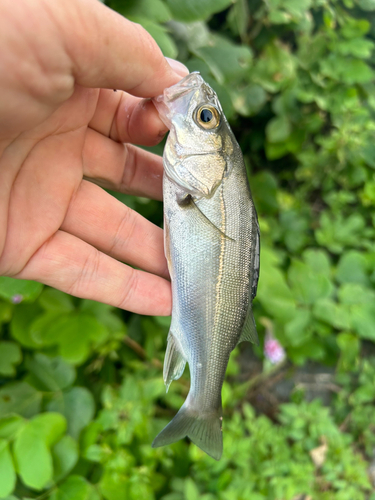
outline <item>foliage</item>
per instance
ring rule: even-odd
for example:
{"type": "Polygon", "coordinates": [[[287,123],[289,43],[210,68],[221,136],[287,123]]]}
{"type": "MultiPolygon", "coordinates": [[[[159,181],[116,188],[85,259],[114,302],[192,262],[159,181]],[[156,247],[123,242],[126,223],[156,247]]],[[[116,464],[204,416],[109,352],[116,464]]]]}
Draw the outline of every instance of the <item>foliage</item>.
{"type": "MultiPolygon", "coordinates": [[[[227,372],[232,382],[224,383],[224,457],[218,464],[185,441],[155,451],[149,446],[153,438],[181,405],[189,389],[186,377],[173,383],[166,398],[161,372],[169,318],[140,318],[91,301],[79,300],[35,283],[0,277],[0,497],[8,500],[38,498],[56,500],[118,500],[123,499],[202,500],[294,500],[303,494],[315,500],[374,500],[370,472],[375,444],[375,361],[361,357],[372,347],[375,336],[375,221],[374,70],[375,4],[373,0],[237,0],[233,2],[226,0],[108,0],[108,5],[146,27],[168,57],[177,57],[192,70],[198,70],[217,92],[244,153],[260,221],[262,237],[261,275],[254,309],[261,340],[265,331],[274,334],[285,348],[292,367],[313,360],[336,367],[338,393],[330,410],[317,401],[308,402],[297,391],[292,402],[280,406],[275,421],[256,413],[246,401],[246,392],[238,382],[239,365],[233,355],[227,372]]],[[[161,224],[161,206],[155,202],[116,194],[120,199],[156,223],[161,224]]]]}

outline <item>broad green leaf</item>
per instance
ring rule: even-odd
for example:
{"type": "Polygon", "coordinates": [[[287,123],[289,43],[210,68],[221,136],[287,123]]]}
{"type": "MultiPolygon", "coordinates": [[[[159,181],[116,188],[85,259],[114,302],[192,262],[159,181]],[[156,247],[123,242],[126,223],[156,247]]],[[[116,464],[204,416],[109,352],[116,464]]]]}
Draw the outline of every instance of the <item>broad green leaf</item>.
{"type": "Polygon", "coordinates": [[[260,213],[272,214],[276,213],[278,209],[277,192],[278,185],[275,176],[269,171],[264,170],[251,177],[251,186],[253,195],[257,209],[260,213]]]}
{"type": "Polygon", "coordinates": [[[134,2],[123,2],[121,8],[120,12],[126,17],[130,19],[134,17],[146,18],[158,23],[165,23],[171,20],[171,14],[168,8],[165,3],[160,0],[138,0],[134,2]]]}
{"type": "Polygon", "coordinates": [[[312,331],[311,325],[312,321],[312,316],[310,311],[306,309],[297,309],[297,310],[293,319],[285,325],[284,331],[286,336],[288,340],[289,345],[294,346],[298,346],[306,342],[311,335],[312,331]]]}
{"type": "Polygon", "coordinates": [[[16,372],[15,365],[17,365],[21,362],[22,358],[22,354],[19,345],[14,342],[4,341],[0,341],[0,374],[6,376],[14,376],[16,372]]]}
{"type": "Polygon", "coordinates": [[[191,478],[187,478],[185,481],[184,488],[184,496],[185,500],[195,500],[199,498],[200,498],[200,492],[195,482],[191,478]]]}
{"type": "Polygon", "coordinates": [[[252,59],[252,52],[250,48],[244,45],[237,45],[222,36],[212,35],[208,44],[204,46],[195,49],[194,54],[204,60],[209,67],[216,80],[220,83],[228,82],[240,79],[246,75],[250,67],[252,59]]]}
{"type": "Polygon", "coordinates": [[[268,257],[261,246],[261,257],[262,265],[260,271],[261,278],[260,276],[258,287],[257,296],[263,307],[271,317],[274,317],[284,322],[290,321],[295,316],[296,305],[291,292],[284,277],[281,272],[277,267],[268,264],[268,257]]]}
{"type": "Polygon", "coordinates": [[[369,285],[369,279],[366,272],[367,264],[365,256],[361,253],[356,251],[348,251],[342,255],[339,261],[336,271],[336,278],[338,282],[343,283],[356,283],[364,285],[364,286],[369,285]]]}
{"type": "Polygon", "coordinates": [[[16,340],[23,346],[30,348],[35,348],[39,347],[39,344],[35,342],[31,336],[30,331],[30,325],[40,314],[43,310],[36,304],[21,304],[17,306],[10,325],[10,329],[12,337],[16,340]]]}
{"type": "Polygon", "coordinates": [[[354,368],[356,363],[360,348],[360,342],[357,336],[347,332],[342,332],[337,337],[337,343],[340,349],[341,353],[338,369],[342,371],[346,371],[354,368]]]}
{"type": "Polygon", "coordinates": [[[78,439],[81,431],[84,427],[90,423],[94,415],[95,409],[95,403],[92,395],[87,388],[81,387],[73,387],[73,388],[55,395],[48,405],[48,409],[51,411],[57,411],[64,415],[67,420],[68,428],[68,432],[73,438],[78,439]]]}
{"type": "Polygon", "coordinates": [[[257,60],[251,74],[254,82],[259,84],[266,90],[270,92],[277,92],[293,81],[295,77],[296,63],[295,57],[291,53],[290,49],[285,45],[278,41],[273,41],[266,45],[260,56],[257,60]]]}
{"type": "Polygon", "coordinates": [[[328,277],[331,275],[331,264],[329,256],[327,252],[323,250],[317,249],[306,249],[302,255],[303,259],[310,268],[316,273],[324,275],[328,277]]]}
{"type": "Polygon", "coordinates": [[[60,356],[69,363],[74,364],[82,364],[90,354],[92,347],[100,344],[105,341],[109,333],[107,328],[94,317],[83,313],[76,313],[61,317],[49,320],[43,334],[44,343],[50,344],[51,342],[59,344],[60,356]]]}
{"type": "Polygon", "coordinates": [[[39,348],[56,344],[59,340],[57,338],[50,334],[51,328],[53,331],[55,323],[56,325],[60,320],[64,321],[68,317],[66,313],[56,310],[48,310],[43,314],[39,315],[29,326],[30,336],[34,343],[39,346],[39,348]]]}
{"type": "Polygon", "coordinates": [[[16,484],[16,472],[15,472],[12,458],[9,447],[9,443],[4,439],[0,439],[0,497],[2,498],[7,496],[11,494],[16,484]]]}
{"type": "Polygon", "coordinates": [[[73,384],[76,374],[74,367],[68,364],[62,359],[58,357],[50,357],[40,353],[36,353],[32,358],[27,358],[26,365],[29,371],[37,380],[42,389],[55,392],[66,388],[73,384]]]}
{"type": "Polygon", "coordinates": [[[30,302],[35,300],[41,292],[43,288],[43,284],[32,281],[13,279],[13,278],[1,276],[0,279],[0,297],[4,298],[16,304],[17,304],[23,301],[28,301],[30,302]]]}
{"type": "Polygon", "coordinates": [[[357,0],[357,2],[360,8],[366,11],[374,11],[375,9],[375,0],[357,0]]]}
{"type": "Polygon", "coordinates": [[[338,295],[339,299],[342,303],[346,305],[359,304],[368,304],[375,303],[375,291],[372,289],[364,287],[363,285],[357,284],[346,283],[341,286],[338,290],[338,295]]]}
{"type": "Polygon", "coordinates": [[[14,382],[7,385],[0,389],[0,417],[7,416],[16,413],[26,418],[30,418],[31,417],[40,411],[42,393],[38,391],[25,382],[14,382]]]}
{"type": "Polygon", "coordinates": [[[11,320],[14,308],[15,307],[11,304],[5,301],[0,300],[0,325],[3,323],[7,323],[11,320]]]}
{"type": "Polygon", "coordinates": [[[5,438],[9,440],[12,440],[22,428],[25,424],[25,420],[17,414],[14,414],[0,419],[0,438],[5,438]]]}
{"type": "Polygon", "coordinates": [[[313,306],[313,313],[314,317],[331,325],[339,329],[348,329],[351,327],[350,312],[348,307],[336,303],[331,299],[325,298],[317,301],[313,306]]]}
{"type": "Polygon", "coordinates": [[[70,436],[64,436],[61,440],[56,443],[52,449],[52,453],[54,474],[54,481],[57,482],[59,481],[71,471],[77,462],[79,455],[78,445],[76,441],[70,436]]]}
{"type": "Polygon", "coordinates": [[[38,303],[47,311],[57,312],[64,313],[68,313],[74,310],[74,305],[71,297],[67,294],[53,288],[45,287],[38,300],[38,303]]]}
{"type": "Polygon", "coordinates": [[[100,491],[103,496],[106,500],[122,500],[130,497],[129,493],[130,487],[130,482],[128,476],[117,471],[114,471],[111,473],[107,470],[103,475],[100,481],[99,486],[100,491]]]}
{"type": "Polygon", "coordinates": [[[53,464],[50,449],[61,437],[65,430],[66,424],[64,417],[56,413],[43,413],[35,417],[26,424],[18,435],[14,443],[14,454],[17,464],[17,469],[24,484],[34,489],[39,490],[46,486],[52,478],[53,474],[53,464]]]}
{"type": "Polygon", "coordinates": [[[46,444],[39,438],[38,433],[35,429],[29,430],[25,429],[16,440],[14,446],[14,455],[17,462],[17,470],[22,480],[25,485],[34,489],[40,490],[47,485],[52,478],[53,472],[52,458],[46,444]]]}
{"type": "Polygon", "coordinates": [[[291,132],[291,125],[289,121],[286,116],[279,116],[271,119],[268,123],[266,127],[266,135],[269,142],[274,143],[282,142],[286,140],[289,136],[291,132]]]}
{"type": "Polygon", "coordinates": [[[165,0],[175,20],[186,22],[190,22],[200,20],[206,20],[214,13],[222,11],[232,3],[231,0],[190,0],[187,2],[182,2],[178,0],[165,0]]]}
{"type": "Polygon", "coordinates": [[[306,264],[297,260],[293,260],[288,272],[288,277],[292,291],[296,300],[304,304],[312,304],[319,299],[325,298],[330,296],[333,289],[333,285],[327,277],[321,274],[318,274],[306,264]]]}
{"type": "MultiPolygon", "coordinates": [[[[58,487],[52,494],[50,497],[50,500],[100,500],[99,496],[95,489],[83,476],[73,475],[69,477],[61,484],[58,487]]],[[[126,496],[122,499],[125,500],[126,496]]]]}
{"type": "Polygon", "coordinates": [[[368,304],[363,304],[353,305],[351,308],[351,323],[354,330],[356,330],[360,337],[374,341],[375,341],[375,303],[370,303],[368,304]]]}
{"type": "Polygon", "coordinates": [[[0,496],[1,498],[5,497],[9,495],[13,492],[16,482],[16,475],[9,447],[8,441],[4,439],[0,439],[0,496]]]}
{"type": "Polygon", "coordinates": [[[251,116],[257,114],[263,107],[267,100],[267,94],[261,86],[257,84],[250,84],[243,88],[238,89],[234,89],[231,93],[235,109],[240,115],[245,116],[251,116]]]}

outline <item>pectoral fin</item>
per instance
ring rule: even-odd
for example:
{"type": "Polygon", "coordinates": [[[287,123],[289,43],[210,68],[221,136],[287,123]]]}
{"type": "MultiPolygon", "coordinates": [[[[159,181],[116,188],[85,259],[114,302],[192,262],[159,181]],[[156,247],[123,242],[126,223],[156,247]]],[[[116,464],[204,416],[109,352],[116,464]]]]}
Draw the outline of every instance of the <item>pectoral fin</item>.
{"type": "Polygon", "coordinates": [[[211,228],[219,233],[227,239],[234,242],[235,240],[226,234],[213,223],[200,209],[190,194],[189,194],[178,200],[179,207],[188,207],[194,210],[197,214],[202,222],[210,226],[211,228]]]}
{"type": "Polygon", "coordinates": [[[167,392],[172,381],[180,378],[185,368],[186,360],[179,347],[171,331],[168,336],[168,341],[167,348],[164,361],[163,377],[167,392]]]}
{"type": "Polygon", "coordinates": [[[248,341],[253,343],[257,345],[259,344],[258,336],[256,328],[255,320],[253,314],[251,304],[248,309],[245,321],[241,335],[239,340],[238,343],[245,341],[248,341]]]}

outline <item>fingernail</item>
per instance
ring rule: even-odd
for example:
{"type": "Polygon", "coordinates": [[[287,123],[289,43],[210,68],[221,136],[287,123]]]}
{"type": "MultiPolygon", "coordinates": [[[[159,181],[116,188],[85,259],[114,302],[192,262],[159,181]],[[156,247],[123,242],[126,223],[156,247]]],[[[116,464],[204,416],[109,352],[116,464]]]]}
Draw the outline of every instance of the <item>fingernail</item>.
{"type": "Polygon", "coordinates": [[[174,71],[176,73],[180,76],[183,77],[189,74],[189,70],[188,69],[185,65],[178,61],[177,60],[166,57],[166,59],[168,63],[174,71]]]}

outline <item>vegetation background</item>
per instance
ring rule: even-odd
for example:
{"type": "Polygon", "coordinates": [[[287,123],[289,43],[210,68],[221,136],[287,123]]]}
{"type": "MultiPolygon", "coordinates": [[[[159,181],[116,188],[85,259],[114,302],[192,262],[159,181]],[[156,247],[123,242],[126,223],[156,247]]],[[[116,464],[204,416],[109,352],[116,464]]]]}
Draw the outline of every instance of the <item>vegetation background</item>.
{"type": "MultiPolygon", "coordinates": [[[[154,36],[166,56],[177,57],[192,70],[197,70],[215,88],[244,153],[260,221],[262,237],[261,270],[258,297],[253,304],[262,345],[255,349],[242,344],[232,355],[223,391],[224,413],[224,456],[218,463],[186,441],[156,451],[150,447],[153,438],[179,408],[188,392],[188,375],[173,383],[166,397],[162,379],[162,364],[170,318],[142,317],[86,300],[79,300],[36,283],[0,278],[0,498],[52,500],[216,500],[375,500],[375,361],[372,357],[375,337],[375,89],[374,78],[375,0],[108,0],[108,5],[143,26],[154,36]],[[278,364],[263,345],[274,337],[283,345],[287,358],[278,364]]],[[[158,202],[113,194],[157,224],[162,223],[162,206],[158,202]]]]}

